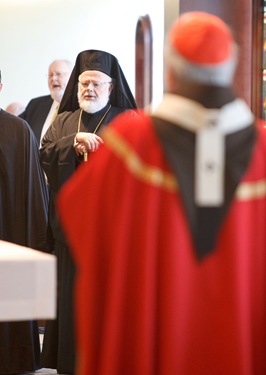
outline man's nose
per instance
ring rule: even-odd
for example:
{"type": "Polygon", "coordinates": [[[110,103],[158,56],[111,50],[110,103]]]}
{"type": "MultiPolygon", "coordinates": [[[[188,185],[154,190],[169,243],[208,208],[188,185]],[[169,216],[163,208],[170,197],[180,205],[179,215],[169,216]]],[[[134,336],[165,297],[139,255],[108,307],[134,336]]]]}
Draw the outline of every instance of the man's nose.
{"type": "Polygon", "coordinates": [[[94,88],[94,83],[93,82],[89,82],[87,88],[91,90],[95,89],[94,88]]]}

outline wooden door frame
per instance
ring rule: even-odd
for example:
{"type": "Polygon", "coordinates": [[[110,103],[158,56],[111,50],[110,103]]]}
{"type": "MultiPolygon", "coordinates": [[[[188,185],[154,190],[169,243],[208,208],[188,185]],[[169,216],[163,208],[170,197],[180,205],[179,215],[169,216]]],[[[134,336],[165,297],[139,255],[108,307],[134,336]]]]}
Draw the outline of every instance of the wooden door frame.
{"type": "Polygon", "coordinates": [[[263,110],[263,61],[264,23],[264,0],[253,0],[252,9],[252,37],[251,54],[252,58],[251,63],[252,67],[251,72],[251,108],[256,117],[260,118],[264,117],[263,110]]]}
{"type": "Polygon", "coordinates": [[[139,17],[136,29],[136,54],[135,67],[136,71],[135,88],[135,96],[138,107],[143,109],[151,105],[152,99],[152,58],[152,45],[153,41],[151,21],[149,15],[146,15],[139,17]]]}

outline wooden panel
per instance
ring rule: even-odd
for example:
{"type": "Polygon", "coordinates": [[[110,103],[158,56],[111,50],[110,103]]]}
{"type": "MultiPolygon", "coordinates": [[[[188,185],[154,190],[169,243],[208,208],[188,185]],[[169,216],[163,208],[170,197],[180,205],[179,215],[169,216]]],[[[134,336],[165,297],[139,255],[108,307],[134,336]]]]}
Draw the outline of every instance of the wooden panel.
{"type": "Polygon", "coordinates": [[[235,77],[234,86],[237,94],[247,101],[256,115],[261,116],[262,90],[262,46],[263,4],[263,0],[229,0],[180,0],[180,13],[197,10],[210,12],[219,16],[231,27],[234,33],[236,41],[239,46],[239,65],[235,77]]]}
{"type": "Polygon", "coordinates": [[[139,18],[136,29],[136,85],[135,89],[136,95],[136,101],[139,108],[145,108],[149,106],[152,101],[152,36],[152,30],[150,18],[148,15],[146,15],[139,18]]]}
{"type": "Polygon", "coordinates": [[[263,17],[264,19],[263,8],[263,1],[257,0],[253,2],[253,22],[252,35],[251,54],[252,58],[251,63],[251,102],[251,107],[253,111],[256,115],[258,117],[264,118],[263,97],[263,55],[264,47],[263,49],[264,39],[263,33],[264,25],[263,17]]]}

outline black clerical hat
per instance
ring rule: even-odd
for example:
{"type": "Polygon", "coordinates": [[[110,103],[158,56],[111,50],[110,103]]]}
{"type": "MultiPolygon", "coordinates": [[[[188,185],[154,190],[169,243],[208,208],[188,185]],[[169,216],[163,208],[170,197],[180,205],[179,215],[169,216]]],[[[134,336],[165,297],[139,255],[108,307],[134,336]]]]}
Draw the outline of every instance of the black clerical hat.
{"type": "Polygon", "coordinates": [[[128,109],[133,109],[137,108],[136,103],[128,84],[123,72],[116,57],[109,53],[98,50],[86,50],[78,54],[75,65],[73,69],[64,93],[58,113],[61,113],[65,111],[71,111],[73,112],[79,108],[77,95],[78,89],[78,78],[81,73],[88,70],[96,70],[104,73],[111,77],[114,84],[114,87],[110,96],[110,103],[116,107],[128,109]]]}

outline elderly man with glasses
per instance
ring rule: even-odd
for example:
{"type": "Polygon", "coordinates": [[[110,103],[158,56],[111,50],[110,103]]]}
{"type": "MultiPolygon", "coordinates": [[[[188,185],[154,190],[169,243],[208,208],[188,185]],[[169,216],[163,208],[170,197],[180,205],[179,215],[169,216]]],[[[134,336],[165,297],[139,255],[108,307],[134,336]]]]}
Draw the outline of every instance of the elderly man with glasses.
{"type": "Polygon", "coordinates": [[[96,152],[103,141],[98,132],[119,114],[127,110],[135,115],[136,103],[123,72],[116,57],[104,51],[90,50],[81,52],[78,56],[59,108],[58,114],[43,138],[40,153],[41,162],[48,179],[50,190],[50,222],[55,242],[55,251],[58,261],[58,315],[56,321],[46,321],[42,358],[42,367],[56,368],[58,373],[73,374],[75,366],[75,352],[72,299],[72,288],[75,271],[66,240],[58,222],[55,203],[58,191],[74,172],[79,165],[88,159],[91,152],[96,152]]]}
{"type": "Polygon", "coordinates": [[[73,63],[65,59],[54,60],[49,66],[47,80],[49,91],[49,95],[40,96],[30,100],[25,109],[19,116],[28,122],[34,133],[39,144],[41,144],[41,140],[54,118],[57,112],[73,67],[73,63]]]}

